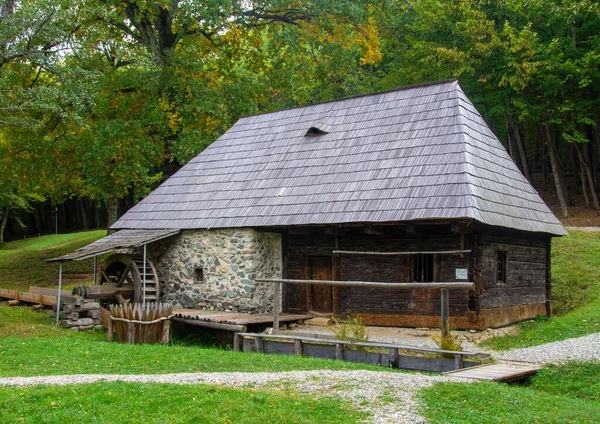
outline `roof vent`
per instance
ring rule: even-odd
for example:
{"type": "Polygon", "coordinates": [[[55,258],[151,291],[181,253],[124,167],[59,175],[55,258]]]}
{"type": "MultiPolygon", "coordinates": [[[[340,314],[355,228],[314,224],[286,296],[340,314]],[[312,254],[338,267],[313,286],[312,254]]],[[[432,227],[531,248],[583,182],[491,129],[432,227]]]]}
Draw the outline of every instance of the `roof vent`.
{"type": "Polygon", "coordinates": [[[316,127],[310,127],[306,133],[305,136],[317,136],[325,134],[328,134],[328,132],[322,130],[316,127]]]}

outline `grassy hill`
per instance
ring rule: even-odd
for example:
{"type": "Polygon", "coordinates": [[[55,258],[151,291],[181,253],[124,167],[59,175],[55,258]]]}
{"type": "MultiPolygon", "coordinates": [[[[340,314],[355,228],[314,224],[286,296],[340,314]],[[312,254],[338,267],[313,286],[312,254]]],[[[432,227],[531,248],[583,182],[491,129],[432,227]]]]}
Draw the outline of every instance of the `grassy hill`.
{"type": "MultiPolygon", "coordinates": [[[[19,289],[26,292],[29,286],[40,286],[45,287],[57,285],[58,275],[58,265],[54,263],[48,263],[44,261],[73,251],[105,236],[106,230],[53,235],[38,237],[6,243],[0,245],[0,287],[7,289],[19,289]]],[[[67,273],[86,273],[92,276],[93,272],[92,259],[84,261],[65,263],[63,270],[67,273]]]]}

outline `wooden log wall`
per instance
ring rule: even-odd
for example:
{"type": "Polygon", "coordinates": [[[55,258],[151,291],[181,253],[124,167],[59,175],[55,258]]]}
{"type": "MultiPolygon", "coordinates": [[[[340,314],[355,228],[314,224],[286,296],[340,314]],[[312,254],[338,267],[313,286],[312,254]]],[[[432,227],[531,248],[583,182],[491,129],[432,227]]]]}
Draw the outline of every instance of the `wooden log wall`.
{"type": "MultiPolygon", "coordinates": [[[[456,250],[461,247],[460,235],[452,232],[449,225],[438,225],[427,227],[419,227],[414,234],[407,233],[404,227],[390,227],[383,229],[380,234],[366,234],[362,227],[338,229],[338,242],[337,247],[335,235],[315,231],[305,234],[288,234],[287,239],[287,278],[296,279],[307,279],[306,256],[332,256],[332,250],[365,251],[429,251],[456,250]]],[[[440,315],[440,290],[395,290],[351,287],[339,289],[339,311],[342,316],[353,314],[440,315]]],[[[413,255],[380,256],[364,255],[349,255],[339,254],[333,279],[340,280],[394,282],[411,282],[413,277],[413,255]]],[[[455,268],[469,268],[472,257],[468,254],[434,254],[434,281],[467,281],[455,279],[455,268]]],[[[304,311],[308,289],[304,286],[293,286],[287,285],[285,289],[285,310],[290,312],[304,311]]],[[[450,290],[450,316],[466,316],[469,296],[467,290],[450,290]]],[[[470,239],[467,235],[464,248],[469,249],[470,239]]]]}
{"type": "Polygon", "coordinates": [[[477,261],[479,265],[476,279],[481,282],[480,307],[486,309],[524,305],[545,304],[547,287],[546,288],[548,261],[547,253],[550,246],[550,239],[528,238],[521,237],[519,238],[493,235],[480,237],[477,252],[477,261]],[[506,251],[507,275],[506,282],[497,282],[497,251],[506,251]]]}

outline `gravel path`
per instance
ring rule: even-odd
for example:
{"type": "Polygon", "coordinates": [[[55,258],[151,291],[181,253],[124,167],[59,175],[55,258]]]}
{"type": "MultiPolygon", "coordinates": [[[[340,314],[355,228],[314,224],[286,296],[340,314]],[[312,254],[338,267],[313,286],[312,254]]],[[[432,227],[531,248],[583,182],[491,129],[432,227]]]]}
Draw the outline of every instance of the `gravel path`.
{"type": "Polygon", "coordinates": [[[585,361],[600,360],[600,332],[585,336],[526,348],[514,349],[502,352],[492,352],[493,356],[498,359],[516,360],[537,363],[548,363],[561,362],[570,360],[579,361],[585,361]]]}
{"type": "MultiPolygon", "coordinates": [[[[471,382],[475,381],[440,375],[438,376],[366,371],[320,371],[300,371],[269,373],[200,373],[145,375],[109,375],[105,374],[58,376],[0,378],[0,386],[59,385],[119,381],[145,383],[198,384],[209,384],[243,388],[252,387],[289,393],[300,392],[318,397],[333,396],[350,401],[359,409],[368,412],[371,416],[370,423],[421,423],[426,421],[418,413],[418,405],[415,395],[421,388],[433,385],[438,382],[471,382]]],[[[533,347],[492,353],[496,359],[514,360],[541,363],[559,362],[569,360],[583,361],[600,360],[600,332],[586,336],[533,347]]],[[[427,347],[432,342],[428,340],[395,339],[380,340],[427,347]]],[[[466,341],[463,346],[466,350],[481,350],[475,345],[466,341]]]]}
{"type": "Polygon", "coordinates": [[[432,385],[437,382],[473,382],[455,377],[364,371],[321,371],[301,371],[270,373],[203,373],[148,375],[85,375],[0,378],[0,386],[59,385],[77,384],[84,383],[121,381],[142,383],[203,384],[223,385],[233,387],[252,387],[291,393],[296,392],[307,393],[317,397],[334,396],[350,401],[359,409],[371,414],[370,423],[421,423],[426,421],[417,412],[419,406],[414,396],[420,388],[432,385]]]}

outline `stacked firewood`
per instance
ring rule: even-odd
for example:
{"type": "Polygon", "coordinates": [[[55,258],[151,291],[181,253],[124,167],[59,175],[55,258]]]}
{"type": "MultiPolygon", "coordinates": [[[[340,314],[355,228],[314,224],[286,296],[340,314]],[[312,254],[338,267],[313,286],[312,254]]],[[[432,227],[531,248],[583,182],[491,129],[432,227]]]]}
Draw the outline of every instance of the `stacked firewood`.
{"type": "Polygon", "coordinates": [[[88,330],[93,328],[101,323],[100,312],[100,303],[87,301],[81,296],[69,296],[61,299],[61,303],[62,309],[60,313],[61,325],[65,328],[70,328],[74,331],[79,331],[88,330]]]}

